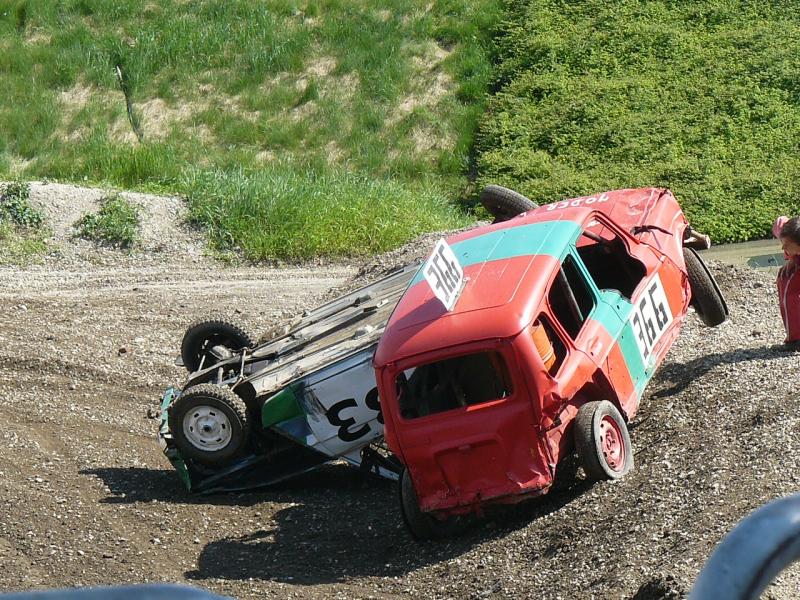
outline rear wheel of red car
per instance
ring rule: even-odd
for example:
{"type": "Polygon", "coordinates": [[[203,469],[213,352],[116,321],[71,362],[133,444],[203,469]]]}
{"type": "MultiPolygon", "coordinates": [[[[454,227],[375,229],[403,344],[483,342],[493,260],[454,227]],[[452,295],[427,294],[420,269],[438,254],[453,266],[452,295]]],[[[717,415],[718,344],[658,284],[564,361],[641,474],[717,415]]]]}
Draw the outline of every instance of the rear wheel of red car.
{"type": "Polygon", "coordinates": [[[487,185],[481,193],[479,197],[480,202],[495,219],[494,223],[506,221],[524,212],[537,208],[537,205],[525,196],[513,190],[497,185],[487,185]]]}
{"type": "Polygon", "coordinates": [[[623,417],[612,403],[604,400],[589,402],[581,406],[575,421],[574,434],[579,460],[588,478],[593,480],[620,479],[632,469],[634,461],[629,433],[623,417]]]}
{"type": "Polygon", "coordinates": [[[212,384],[202,384],[186,389],[169,409],[168,418],[169,428],[176,446],[183,457],[195,460],[201,464],[208,466],[221,466],[242,455],[247,443],[250,429],[245,402],[228,388],[212,384]]]}
{"type": "Polygon", "coordinates": [[[226,358],[234,352],[246,347],[254,346],[255,342],[252,336],[239,325],[230,321],[218,319],[202,320],[194,323],[188,327],[183,337],[181,347],[181,358],[185,368],[191,373],[201,368],[207,368],[226,358]]]}
{"type": "Polygon", "coordinates": [[[716,326],[724,322],[728,315],[728,309],[723,296],[712,275],[703,261],[694,249],[685,247],[683,251],[692,297],[691,303],[700,319],[708,326],[716,326]]]}
{"type": "Polygon", "coordinates": [[[455,535],[464,530],[467,524],[466,517],[458,516],[451,516],[441,520],[430,514],[423,512],[420,508],[408,469],[403,469],[400,479],[400,501],[402,516],[407,527],[414,538],[420,541],[434,539],[440,539],[455,535]]]}

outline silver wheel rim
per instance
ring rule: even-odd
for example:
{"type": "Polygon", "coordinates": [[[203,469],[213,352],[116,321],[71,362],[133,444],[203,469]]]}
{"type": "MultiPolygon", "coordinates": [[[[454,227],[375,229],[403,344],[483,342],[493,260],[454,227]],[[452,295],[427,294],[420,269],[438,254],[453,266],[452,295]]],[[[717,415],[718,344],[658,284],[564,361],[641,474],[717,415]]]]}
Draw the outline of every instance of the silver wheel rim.
{"type": "Polygon", "coordinates": [[[183,432],[186,439],[196,448],[207,451],[216,451],[224,448],[229,444],[232,435],[230,419],[218,408],[206,405],[202,405],[194,408],[185,415],[183,421],[183,432]]]}

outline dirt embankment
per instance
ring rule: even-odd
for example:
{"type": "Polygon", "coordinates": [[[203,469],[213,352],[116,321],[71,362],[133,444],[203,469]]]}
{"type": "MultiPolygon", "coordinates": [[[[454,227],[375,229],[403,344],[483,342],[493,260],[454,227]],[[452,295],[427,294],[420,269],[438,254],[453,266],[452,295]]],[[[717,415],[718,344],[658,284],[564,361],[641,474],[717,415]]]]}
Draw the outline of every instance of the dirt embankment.
{"type": "MultiPolygon", "coordinates": [[[[278,268],[229,268],[203,256],[200,238],[179,226],[182,206],[173,200],[141,197],[171,241],[126,256],[73,243],[64,225],[60,252],[33,268],[0,267],[0,377],[0,448],[4,459],[0,468],[0,590],[155,581],[182,582],[234,597],[380,598],[413,597],[677,598],[683,596],[713,547],[735,522],[766,501],[797,491],[800,484],[800,409],[796,404],[800,355],[780,350],[781,334],[771,275],[712,264],[731,308],[730,322],[708,330],[691,314],[678,342],[648,389],[632,430],[637,469],[623,481],[588,486],[568,463],[555,490],[544,498],[513,508],[493,511],[463,537],[444,543],[420,545],[411,540],[400,522],[395,486],[336,464],[260,492],[189,497],[155,442],[154,408],[165,386],[182,382],[183,374],[173,363],[184,328],[191,321],[212,312],[238,316],[257,333],[317,302],[334,287],[346,286],[359,271],[353,264],[278,268]]],[[[51,189],[50,218],[58,220],[59,207],[97,193],[65,186],[51,189]]],[[[791,570],[767,593],[776,599],[800,596],[797,573],[791,570]]],[[[361,278],[377,269],[374,264],[361,271],[361,278]]]]}

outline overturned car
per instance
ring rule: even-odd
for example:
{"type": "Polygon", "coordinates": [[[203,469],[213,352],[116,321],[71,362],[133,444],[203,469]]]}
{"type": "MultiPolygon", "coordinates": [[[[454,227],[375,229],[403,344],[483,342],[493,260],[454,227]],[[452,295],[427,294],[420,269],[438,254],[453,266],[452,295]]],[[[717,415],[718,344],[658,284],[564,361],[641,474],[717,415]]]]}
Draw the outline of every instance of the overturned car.
{"type": "Polygon", "coordinates": [[[159,444],[190,491],[203,492],[244,489],[267,485],[334,460],[342,460],[387,478],[397,479],[400,464],[386,450],[382,442],[383,424],[371,360],[376,346],[392,308],[419,267],[413,263],[388,274],[376,282],[327,303],[302,315],[286,334],[258,343],[236,322],[218,319],[203,320],[189,326],[182,339],[180,361],[190,374],[181,390],[170,386],[162,396],[159,444]]]}

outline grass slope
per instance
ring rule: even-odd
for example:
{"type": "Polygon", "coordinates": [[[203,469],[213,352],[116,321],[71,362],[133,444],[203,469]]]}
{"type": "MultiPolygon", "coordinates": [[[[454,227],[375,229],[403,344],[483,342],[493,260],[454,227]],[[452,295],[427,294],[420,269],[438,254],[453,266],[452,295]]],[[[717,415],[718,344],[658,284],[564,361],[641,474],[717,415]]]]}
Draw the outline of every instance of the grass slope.
{"type": "Polygon", "coordinates": [[[800,71],[796,59],[800,34],[800,4],[780,1],[754,2],[731,0],[616,1],[519,0],[507,2],[512,14],[506,34],[499,42],[498,91],[482,124],[478,143],[480,183],[500,183],[517,189],[539,203],[621,187],[668,186],[674,190],[694,225],[711,234],[714,241],[735,241],[768,236],[775,215],[800,211],[798,179],[800,172],[800,71]]]}
{"type": "Polygon", "coordinates": [[[391,248],[426,230],[462,226],[471,219],[454,200],[469,200],[487,182],[519,189],[538,203],[620,187],[671,186],[697,228],[708,231],[717,242],[764,237],[776,213],[797,213],[800,75],[794,59],[800,32],[800,9],[792,3],[732,0],[581,2],[546,0],[319,0],[162,0],[0,0],[0,178],[47,178],[180,193],[188,197],[192,219],[206,227],[220,250],[238,249],[251,259],[369,254],[391,248]],[[487,91],[492,81],[497,91],[485,114],[487,91]]]}
{"type": "Polygon", "coordinates": [[[370,253],[398,244],[425,227],[455,227],[464,224],[466,217],[449,202],[463,193],[477,121],[482,113],[490,72],[489,39],[500,12],[500,0],[379,1],[207,0],[196,1],[0,0],[0,71],[5,87],[0,99],[0,176],[95,182],[123,187],[187,193],[196,219],[209,227],[221,248],[240,247],[253,259],[370,253]],[[359,226],[343,234],[354,220],[359,226]]]}

